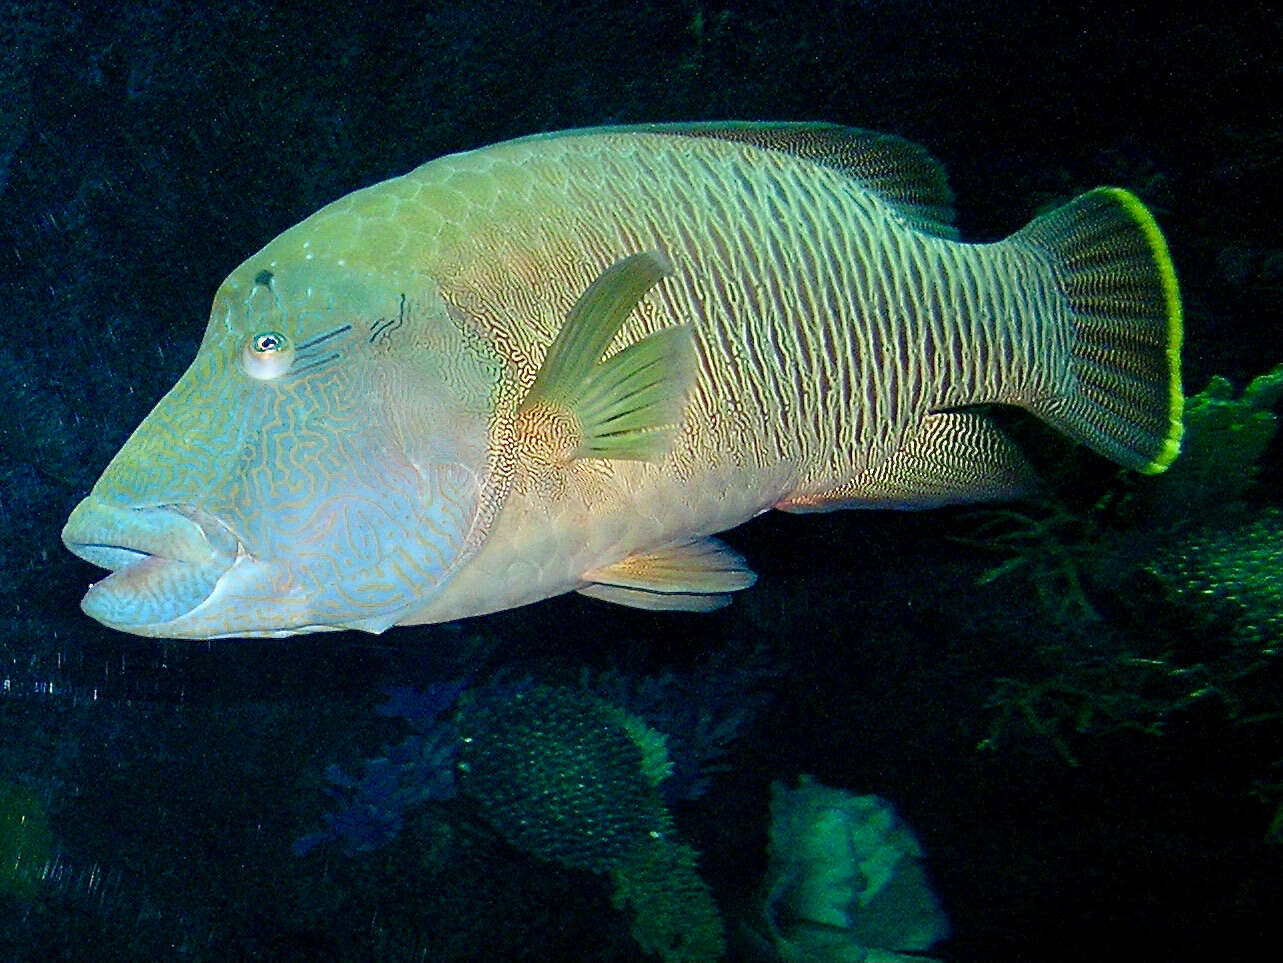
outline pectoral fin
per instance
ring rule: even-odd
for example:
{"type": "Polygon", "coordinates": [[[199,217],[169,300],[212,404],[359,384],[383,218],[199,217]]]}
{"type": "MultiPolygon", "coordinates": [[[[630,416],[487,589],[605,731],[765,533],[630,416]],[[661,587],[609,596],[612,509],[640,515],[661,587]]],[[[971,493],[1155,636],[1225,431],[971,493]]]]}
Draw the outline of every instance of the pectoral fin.
{"type": "Polygon", "coordinates": [[[654,251],[628,256],[607,269],[587,288],[568,314],[565,325],[550,346],[534,382],[521,407],[534,435],[541,424],[567,424],[568,456],[647,460],[662,458],[670,448],[695,371],[694,333],[688,324],[660,330],[602,360],[603,355],[633,309],[649,289],[673,269],[663,252],[654,251]]]}
{"type": "Polygon", "coordinates": [[[730,593],[750,587],[757,579],[742,556],[714,538],[700,538],[648,553],[633,554],[614,564],[586,572],[583,577],[593,583],[578,590],[581,594],[632,607],[655,610],[711,611],[730,603],[730,593]]]}

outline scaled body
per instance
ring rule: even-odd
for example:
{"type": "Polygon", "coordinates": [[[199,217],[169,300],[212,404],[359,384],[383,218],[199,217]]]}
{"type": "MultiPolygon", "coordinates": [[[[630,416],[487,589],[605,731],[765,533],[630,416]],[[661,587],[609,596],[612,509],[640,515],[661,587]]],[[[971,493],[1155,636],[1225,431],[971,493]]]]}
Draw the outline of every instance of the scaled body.
{"type": "Polygon", "coordinates": [[[70,519],[63,537],[74,552],[116,571],[85,597],[89,614],[125,631],[162,636],[281,635],[328,628],[368,629],[465,617],[574,590],[641,607],[711,609],[754,579],[742,559],[709,537],[772,507],[803,511],[859,506],[918,507],[1019,494],[1029,481],[1022,459],[997,428],[968,405],[1019,404],[1124,465],[1159,471],[1175,456],[1180,431],[1179,300],[1161,234],[1135,197],[1113,188],[1092,192],[997,245],[966,245],[954,239],[942,173],[923,151],[899,139],[818,124],[604,128],[539,136],[449,157],[341,199],[280,236],[234,271],[219,289],[197,360],[129,441],[70,519]]]}

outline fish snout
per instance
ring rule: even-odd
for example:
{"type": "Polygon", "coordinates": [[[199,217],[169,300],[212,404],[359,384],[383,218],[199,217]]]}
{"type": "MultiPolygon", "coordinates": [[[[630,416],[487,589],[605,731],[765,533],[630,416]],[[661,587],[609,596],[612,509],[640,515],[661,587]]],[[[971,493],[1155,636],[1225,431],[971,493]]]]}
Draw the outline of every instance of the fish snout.
{"type": "Polygon", "coordinates": [[[202,509],[181,505],[134,507],[115,505],[89,495],[72,512],[61,534],[66,547],[76,555],[112,573],[92,586],[82,601],[82,609],[90,616],[111,627],[140,634],[165,634],[161,626],[187,614],[211,596],[221,576],[233,566],[241,550],[237,538],[223,523],[202,509]]]}

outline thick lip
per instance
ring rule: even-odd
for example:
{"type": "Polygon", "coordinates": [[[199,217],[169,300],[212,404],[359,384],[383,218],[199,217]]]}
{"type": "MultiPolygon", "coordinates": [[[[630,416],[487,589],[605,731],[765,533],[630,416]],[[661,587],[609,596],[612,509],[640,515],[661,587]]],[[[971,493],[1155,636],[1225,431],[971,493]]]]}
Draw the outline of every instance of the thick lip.
{"type": "Polygon", "coordinates": [[[82,603],[83,611],[109,626],[135,631],[144,626],[165,624],[183,616],[209,597],[219,578],[234,564],[240,547],[237,538],[212,515],[196,507],[180,505],[127,506],[106,502],[91,495],[76,505],[61,534],[67,548],[80,557],[113,573],[91,586],[82,603]]]}
{"type": "Polygon", "coordinates": [[[72,512],[62,532],[63,542],[74,554],[100,567],[116,571],[150,557],[198,564],[208,561],[217,550],[204,528],[195,519],[196,511],[179,506],[123,507],[109,504],[91,497],[81,501],[72,512]]]}

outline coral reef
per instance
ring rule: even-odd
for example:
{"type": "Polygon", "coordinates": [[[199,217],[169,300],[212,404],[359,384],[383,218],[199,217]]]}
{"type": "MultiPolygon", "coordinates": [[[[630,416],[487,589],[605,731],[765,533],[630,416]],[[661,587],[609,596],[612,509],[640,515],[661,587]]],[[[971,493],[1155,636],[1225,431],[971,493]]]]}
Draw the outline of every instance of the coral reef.
{"type": "Polygon", "coordinates": [[[483,816],[513,844],[542,858],[574,868],[611,874],[616,886],[615,905],[633,907],[633,934],[643,948],[660,955],[668,963],[695,963],[720,959],[724,949],[721,919],[709,890],[695,870],[696,851],[675,838],[675,825],[656,784],[669,772],[663,740],[619,708],[581,689],[539,687],[506,700],[485,699],[461,713],[460,790],[474,798],[483,816]]]}
{"type": "Polygon", "coordinates": [[[639,841],[621,865],[611,871],[616,888],[612,901],[616,907],[632,907],[632,934],[643,949],[660,957],[668,963],[696,963],[721,959],[725,949],[722,921],[716,904],[709,889],[697,872],[697,854],[693,847],[663,834],[639,841]]]}
{"type": "Polygon", "coordinates": [[[366,762],[360,779],[349,776],[337,765],[326,771],[329,790],[340,806],[324,815],[322,828],[299,839],[294,852],[303,856],[326,842],[339,842],[351,854],[377,849],[402,834],[409,814],[424,803],[459,797],[499,836],[518,849],[546,862],[610,877],[616,886],[615,905],[633,908],[633,933],[639,944],[671,963],[697,963],[719,959],[725,946],[721,918],[710,891],[696,870],[696,851],[680,839],[660,786],[673,770],[666,746],[668,737],[647,725],[641,718],[583,688],[547,686],[496,679],[473,691],[462,680],[423,689],[394,688],[379,714],[404,720],[413,731],[405,740],[366,762]]]}
{"type": "Polygon", "coordinates": [[[1181,455],[1169,470],[1145,488],[1139,506],[1145,523],[1151,528],[1187,519],[1246,498],[1256,479],[1258,465],[1278,430],[1275,409],[1283,398],[1283,364],[1274,369],[1253,379],[1237,398],[1228,379],[1214,376],[1203,391],[1186,399],[1184,414],[1185,431],[1181,455]]]}
{"type": "Polygon", "coordinates": [[[612,669],[593,676],[584,670],[580,683],[607,701],[638,717],[653,731],[663,733],[672,770],[659,785],[668,803],[697,799],[708,790],[712,777],[728,768],[724,758],[771,697],[765,686],[776,669],[762,647],[743,649],[739,645],[710,655],[689,671],[639,677],[612,669]]]}
{"type": "MultiPolygon", "coordinates": [[[[981,513],[977,533],[1009,557],[981,578],[983,584],[1012,574],[1027,577],[1054,632],[1034,643],[1020,675],[999,678],[988,706],[995,711],[992,727],[979,746],[992,750],[1024,733],[1053,748],[1068,764],[1078,765],[1080,738],[1126,730],[1160,736],[1177,717],[1199,704],[1215,706],[1230,729],[1283,722],[1274,697],[1283,637],[1283,508],[1262,504],[1256,469],[1278,432],[1275,409],[1283,398],[1283,365],[1254,379],[1238,397],[1227,380],[1215,377],[1204,391],[1186,400],[1184,453],[1165,475],[1140,481],[1122,478],[1086,512],[1075,512],[1054,497],[1029,508],[981,513]]],[[[1274,793],[1272,780],[1257,795],[1274,793]]]]}
{"type": "Polygon", "coordinates": [[[1283,649],[1283,509],[1266,509],[1255,515],[1227,523],[1224,518],[1183,531],[1181,537],[1160,546],[1142,568],[1155,582],[1164,604],[1173,608],[1177,619],[1224,639],[1229,650],[1243,657],[1273,658],[1283,649]]]}
{"type": "Polygon", "coordinates": [[[295,855],[305,855],[320,844],[340,840],[351,853],[374,850],[400,834],[406,811],[425,802],[454,798],[455,788],[454,772],[458,750],[458,733],[454,724],[440,717],[454,705],[466,682],[438,683],[420,691],[402,687],[389,691],[389,700],[376,710],[380,715],[402,717],[414,731],[404,741],[387,749],[382,756],[366,760],[362,777],[358,780],[346,774],[341,767],[332,764],[326,771],[329,794],[339,802],[339,807],[323,814],[324,827],[295,841],[295,855]]]}
{"type": "Polygon", "coordinates": [[[667,829],[667,815],[661,798],[643,773],[643,753],[609,704],[581,690],[540,686],[509,698],[483,697],[460,713],[459,791],[474,800],[481,815],[516,847],[568,867],[602,873],[618,867],[642,838],[667,829]]]}

